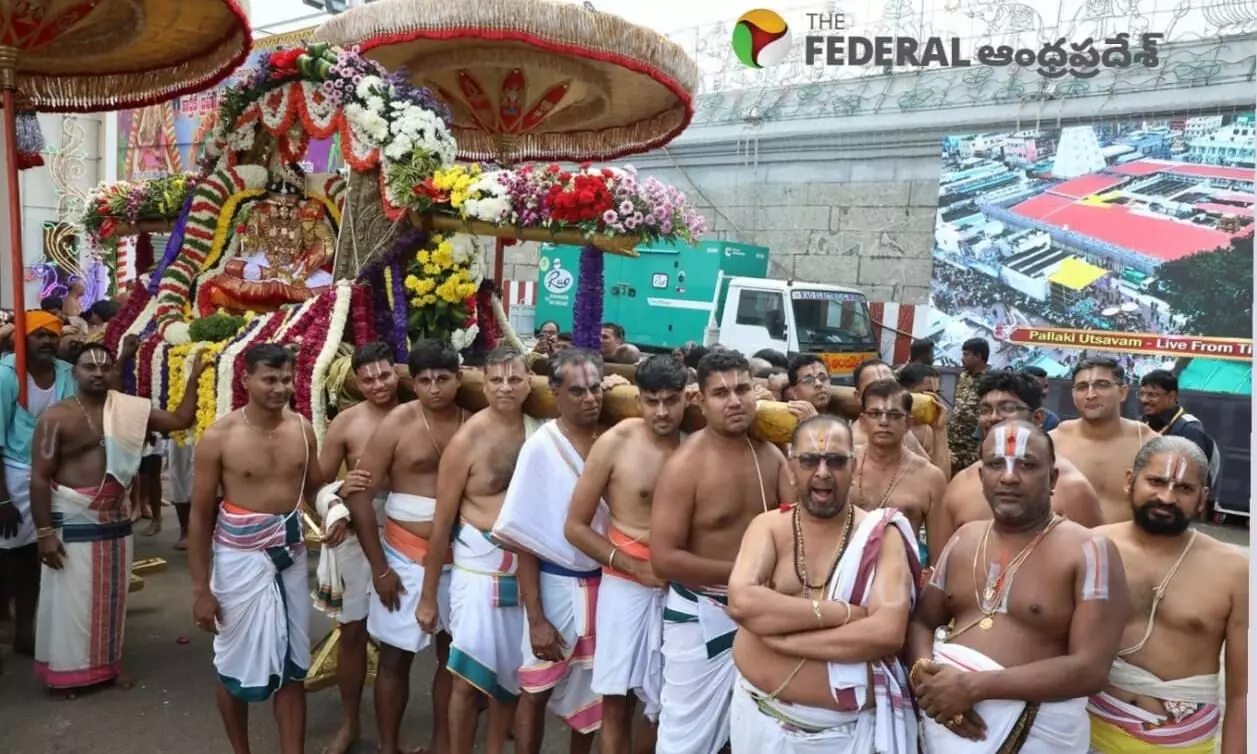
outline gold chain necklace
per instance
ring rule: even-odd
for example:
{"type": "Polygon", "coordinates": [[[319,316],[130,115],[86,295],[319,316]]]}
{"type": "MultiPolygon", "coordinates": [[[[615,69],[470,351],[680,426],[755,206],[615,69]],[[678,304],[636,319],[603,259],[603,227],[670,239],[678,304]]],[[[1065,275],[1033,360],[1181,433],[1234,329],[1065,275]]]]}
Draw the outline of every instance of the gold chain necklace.
{"type": "Polygon", "coordinates": [[[74,397],[76,403],[82,412],[92,434],[99,434],[98,446],[105,447],[106,443],[105,437],[102,431],[98,431],[92,419],[88,410],[82,403],[77,393],[74,397]]]}
{"type": "Polygon", "coordinates": [[[848,504],[848,514],[840,543],[825,580],[818,585],[811,584],[807,572],[806,557],[800,512],[801,504],[796,504],[793,510],[794,546],[794,564],[796,575],[809,597],[813,591],[821,591],[830,583],[847,548],[853,528],[854,516],[854,508],[848,504]]]}
{"type": "MultiPolygon", "coordinates": [[[[885,508],[887,503],[901,479],[907,467],[905,455],[901,449],[899,459],[895,468],[895,472],[876,509],[885,508]]],[[[868,511],[865,505],[866,499],[864,493],[863,483],[867,461],[867,449],[865,454],[860,460],[859,465],[857,486],[858,506],[868,511]]]]}
{"type": "Polygon", "coordinates": [[[995,618],[1019,568],[1026,562],[1037,547],[1051,531],[1065,519],[1054,513],[1048,523],[1005,567],[993,583],[987,577],[987,585],[985,591],[979,592],[979,562],[987,563],[987,546],[994,525],[993,521],[989,523],[978,548],[976,548],[972,566],[975,598],[981,616],[962,628],[950,632],[948,639],[953,639],[976,626],[985,632],[993,627],[995,618]]]}

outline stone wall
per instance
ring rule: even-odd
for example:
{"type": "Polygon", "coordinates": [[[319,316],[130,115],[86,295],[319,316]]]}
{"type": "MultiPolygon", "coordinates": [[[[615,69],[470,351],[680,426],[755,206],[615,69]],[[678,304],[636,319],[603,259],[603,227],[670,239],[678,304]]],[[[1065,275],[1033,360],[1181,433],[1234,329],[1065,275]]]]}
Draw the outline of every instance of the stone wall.
{"type": "MultiPolygon", "coordinates": [[[[938,160],[889,158],[862,162],[838,161],[811,164],[773,163],[756,166],[739,164],[686,168],[642,168],[642,172],[682,189],[709,221],[709,238],[761,245],[771,249],[770,276],[859,287],[873,300],[925,303],[932,271],[931,250],[937,203],[938,160]]],[[[539,245],[522,244],[506,249],[504,277],[511,280],[536,280],[539,245]]]]}

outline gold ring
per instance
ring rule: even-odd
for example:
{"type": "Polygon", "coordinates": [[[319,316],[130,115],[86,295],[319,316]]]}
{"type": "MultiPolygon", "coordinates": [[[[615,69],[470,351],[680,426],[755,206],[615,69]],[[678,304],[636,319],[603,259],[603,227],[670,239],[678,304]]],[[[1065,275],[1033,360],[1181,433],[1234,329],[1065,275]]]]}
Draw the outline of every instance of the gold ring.
{"type": "Polygon", "coordinates": [[[958,714],[954,716],[946,723],[947,727],[953,727],[957,726],[963,722],[964,718],[963,714],[958,714]]]}

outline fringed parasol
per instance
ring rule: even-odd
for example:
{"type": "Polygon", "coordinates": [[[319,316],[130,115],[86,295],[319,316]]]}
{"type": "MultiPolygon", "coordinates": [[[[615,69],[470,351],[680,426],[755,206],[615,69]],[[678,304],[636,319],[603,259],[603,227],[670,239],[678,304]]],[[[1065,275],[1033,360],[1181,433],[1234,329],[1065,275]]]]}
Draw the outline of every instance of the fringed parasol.
{"type": "Polygon", "coordinates": [[[358,7],[327,21],[313,39],[347,47],[353,45],[391,70],[405,67],[415,84],[427,87],[450,104],[454,119],[453,129],[461,159],[504,162],[611,160],[663,146],[685,130],[693,115],[692,93],[698,82],[698,68],[685,51],[662,35],[608,14],[544,0],[482,0],[470,4],[443,0],[392,0],[358,7]]]}
{"type": "Polygon", "coordinates": [[[13,83],[35,110],[47,112],[92,112],[140,107],[211,87],[226,77],[247,58],[251,45],[247,0],[0,0],[0,70],[16,71],[13,83]]]}
{"type": "MultiPolygon", "coordinates": [[[[246,59],[251,47],[247,0],[0,0],[0,81],[6,138],[7,177],[9,189],[10,259],[17,333],[25,332],[21,227],[22,223],[17,171],[23,161],[18,152],[18,102],[31,109],[50,112],[96,112],[145,106],[211,87],[226,77],[246,59]]],[[[25,339],[14,338],[20,404],[26,406],[25,339]]],[[[32,137],[25,135],[22,143],[29,144],[32,137]]]]}

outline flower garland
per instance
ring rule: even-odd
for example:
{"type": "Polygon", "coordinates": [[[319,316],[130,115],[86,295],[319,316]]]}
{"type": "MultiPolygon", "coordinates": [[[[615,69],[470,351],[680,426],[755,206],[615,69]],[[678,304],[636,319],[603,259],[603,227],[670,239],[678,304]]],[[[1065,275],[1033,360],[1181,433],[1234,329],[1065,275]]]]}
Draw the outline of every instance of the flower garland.
{"type": "Polygon", "coordinates": [[[409,358],[410,347],[413,343],[409,336],[408,330],[409,314],[403,281],[403,269],[400,261],[396,261],[390,266],[385,268],[386,288],[389,304],[395,341],[394,345],[400,363],[409,358]]]}
{"type": "Polygon", "coordinates": [[[191,193],[187,198],[176,220],[166,244],[162,258],[158,263],[151,276],[148,286],[148,293],[154,296],[158,293],[161,281],[166,271],[177,259],[183,243],[187,223],[194,197],[191,193]]]}
{"type": "Polygon", "coordinates": [[[349,282],[342,281],[336,285],[335,303],[331,306],[329,327],[325,330],[320,331],[312,327],[314,337],[311,346],[322,344],[311,375],[311,383],[309,387],[310,417],[317,441],[321,444],[328,425],[326,383],[329,368],[336,356],[349,317],[352,294],[349,282]]]}
{"type": "Polygon", "coordinates": [[[576,347],[599,350],[601,346],[601,329],[603,316],[604,276],[605,259],[602,251],[591,245],[585,245],[581,251],[579,263],[579,278],[573,313],[572,345],[576,347]]]}
{"type": "Polygon", "coordinates": [[[218,418],[217,375],[222,364],[221,355],[225,351],[226,342],[218,342],[205,345],[203,352],[203,358],[209,361],[209,365],[198,379],[196,423],[193,431],[195,440],[199,440],[204,433],[218,418]]]}
{"type": "Polygon", "coordinates": [[[373,301],[366,287],[362,286],[353,286],[350,307],[351,314],[350,319],[352,323],[354,336],[354,343],[363,344],[375,342],[377,338],[374,323],[373,301]]]}
{"type": "Polygon", "coordinates": [[[240,355],[246,350],[266,319],[248,312],[245,325],[225,346],[219,356],[216,366],[216,416],[221,418],[233,410],[235,364],[240,355]]]}
{"type": "MultiPolygon", "coordinates": [[[[184,370],[185,363],[196,344],[188,343],[168,347],[165,362],[169,371],[168,388],[166,393],[164,410],[173,412],[182,400],[187,381],[184,370]]],[[[185,445],[184,438],[185,431],[177,431],[170,434],[171,439],[181,446],[185,445]]]]}
{"type": "Polygon", "coordinates": [[[117,353],[120,343],[127,334],[138,334],[138,330],[132,330],[135,324],[144,319],[142,315],[150,306],[155,308],[155,302],[141,283],[137,279],[132,285],[125,304],[107,324],[102,342],[112,353],[117,353]]]}

